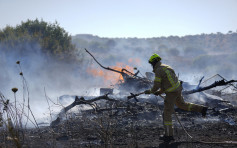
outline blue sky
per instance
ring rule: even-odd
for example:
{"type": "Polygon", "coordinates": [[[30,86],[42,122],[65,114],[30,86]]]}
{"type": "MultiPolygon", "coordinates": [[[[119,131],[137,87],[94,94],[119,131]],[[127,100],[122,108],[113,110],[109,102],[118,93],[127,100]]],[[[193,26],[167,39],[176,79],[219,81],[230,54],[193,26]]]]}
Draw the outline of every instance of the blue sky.
{"type": "Polygon", "coordinates": [[[0,29],[3,29],[6,25],[15,26],[28,19],[42,19],[45,21],[52,23],[56,21],[71,35],[80,34],[90,34],[97,35],[101,37],[135,37],[142,38],[168,36],[172,35],[176,36],[194,35],[204,33],[214,33],[219,32],[226,33],[231,30],[235,32],[237,29],[237,0],[0,0],[0,29]]]}

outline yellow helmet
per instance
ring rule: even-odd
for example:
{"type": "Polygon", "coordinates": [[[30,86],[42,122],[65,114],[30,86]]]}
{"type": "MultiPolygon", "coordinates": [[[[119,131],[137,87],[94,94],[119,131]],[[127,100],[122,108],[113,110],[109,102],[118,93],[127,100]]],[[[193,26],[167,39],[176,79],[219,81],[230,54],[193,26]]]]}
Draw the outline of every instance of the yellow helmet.
{"type": "Polygon", "coordinates": [[[153,63],[155,61],[160,61],[161,59],[161,57],[157,54],[156,53],[152,55],[149,60],[149,63],[153,63]]]}

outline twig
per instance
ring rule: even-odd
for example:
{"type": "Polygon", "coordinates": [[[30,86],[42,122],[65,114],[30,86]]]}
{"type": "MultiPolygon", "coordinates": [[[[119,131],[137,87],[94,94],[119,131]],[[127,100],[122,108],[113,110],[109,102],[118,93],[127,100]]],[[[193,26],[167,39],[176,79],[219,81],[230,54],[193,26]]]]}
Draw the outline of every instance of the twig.
{"type": "Polygon", "coordinates": [[[48,96],[46,95],[46,91],[44,86],[44,90],[46,101],[47,101],[50,113],[50,118],[51,118],[50,122],[52,122],[52,115],[50,105],[48,100],[48,96]]]}
{"type": "Polygon", "coordinates": [[[30,102],[29,91],[27,82],[23,74],[20,63],[18,60],[17,63],[19,66],[20,70],[20,74],[22,78],[23,84],[25,87],[27,92],[28,100],[28,116],[25,126],[26,128],[29,118],[29,114],[30,112],[36,124],[38,129],[39,129],[37,122],[32,111],[30,106],[30,102]]]}

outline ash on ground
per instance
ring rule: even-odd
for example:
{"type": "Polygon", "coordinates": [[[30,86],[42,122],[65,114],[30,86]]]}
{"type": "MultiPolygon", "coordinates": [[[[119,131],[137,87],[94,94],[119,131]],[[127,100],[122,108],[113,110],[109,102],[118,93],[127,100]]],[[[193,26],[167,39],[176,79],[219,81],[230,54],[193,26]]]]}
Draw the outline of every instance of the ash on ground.
{"type": "MultiPolygon", "coordinates": [[[[154,97],[150,96],[150,98],[138,98],[139,102],[131,100],[129,103],[111,107],[103,106],[105,104],[112,104],[106,101],[100,101],[97,103],[98,107],[96,110],[92,109],[80,110],[80,112],[73,111],[66,114],[56,125],[52,126],[40,127],[40,129],[33,128],[31,129],[23,130],[24,136],[20,137],[21,144],[25,147],[55,147],[59,148],[78,147],[119,147],[124,148],[139,147],[178,147],[182,148],[195,147],[236,147],[237,135],[237,128],[236,124],[237,120],[236,111],[237,113],[237,107],[231,104],[230,101],[235,102],[237,99],[237,94],[230,94],[227,101],[215,99],[205,104],[213,107],[208,111],[208,115],[204,118],[198,113],[183,111],[177,108],[175,110],[181,122],[187,131],[193,138],[193,140],[187,136],[175,118],[173,118],[174,128],[174,136],[175,140],[169,143],[165,143],[159,140],[159,136],[163,134],[163,125],[162,114],[163,106],[161,98],[154,97]],[[209,142],[213,142],[212,144],[208,144],[197,142],[196,140],[209,142]],[[229,141],[228,144],[219,143],[217,142],[229,141]],[[218,106],[215,107],[211,106],[214,104],[218,106]]],[[[2,147],[14,147],[14,142],[9,137],[3,128],[2,130],[0,138],[0,143],[2,147]]],[[[211,96],[206,94],[201,94],[206,96],[210,99],[211,96]]]]}

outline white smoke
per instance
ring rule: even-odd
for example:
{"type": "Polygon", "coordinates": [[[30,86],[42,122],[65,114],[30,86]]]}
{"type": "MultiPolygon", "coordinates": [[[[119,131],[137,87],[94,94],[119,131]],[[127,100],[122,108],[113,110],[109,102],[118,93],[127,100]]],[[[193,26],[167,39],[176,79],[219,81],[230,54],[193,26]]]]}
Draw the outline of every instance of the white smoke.
{"type": "MultiPolygon", "coordinates": [[[[87,66],[79,63],[68,63],[62,62],[49,58],[43,53],[39,44],[27,43],[21,43],[13,50],[1,45],[0,46],[0,91],[12,103],[14,102],[14,93],[10,90],[14,87],[18,87],[18,91],[16,95],[19,106],[23,104],[23,93],[26,100],[27,98],[26,87],[23,92],[23,87],[22,78],[19,74],[21,71],[18,64],[16,64],[16,61],[20,61],[20,65],[23,73],[23,75],[27,82],[29,90],[30,105],[33,112],[37,120],[42,119],[49,118],[49,107],[46,100],[46,94],[54,103],[61,103],[57,101],[59,97],[66,94],[71,95],[92,95],[99,94],[93,89],[94,85],[94,79],[87,74],[85,70],[87,66]],[[18,46],[25,49],[24,53],[19,53],[18,46]]],[[[51,106],[52,112],[57,112],[63,107],[52,107],[55,105],[49,101],[51,106]]],[[[69,103],[72,100],[68,100],[69,103]]]]}
{"type": "MultiPolygon", "coordinates": [[[[22,81],[16,61],[20,61],[21,63],[23,73],[28,83],[30,95],[31,108],[32,108],[34,114],[39,118],[49,115],[48,107],[45,95],[44,89],[46,90],[47,96],[51,98],[54,102],[57,102],[58,98],[63,95],[86,95],[95,96],[99,94],[98,88],[103,86],[103,80],[98,77],[94,77],[87,73],[88,65],[96,67],[100,69],[99,65],[87,54],[83,48],[78,49],[84,56],[84,65],[80,65],[77,63],[65,63],[50,59],[42,53],[39,44],[34,44],[22,43],[18,46],[25,49],[24,53],[20,53],[17,48],[9,50],[15,52],[8,52],[4,46],[0,45],[0,91],[13,103],[13,94],[10,89],[14,87],[20,88],[16,95],[20,103],[22,100],[22,81]]],[[[159,53],[162,57],[162,62],[169,65],[175,69],[177,75],[179,75],[179,79],[189,82],[193,84],[197,84],[201,77],[204,76],[208,77],[220,72],[221,73],[228,78],[235,78],[236,69],[236,59],[232,58],[228,61],[228,56],[223,60],[226,62],[220,62],[224,58],[220,56],[214,56],[209,59],[209,56],[201,57],[193,63],[189,61],[193,61],[192,57],[185,57],[183,50],[178,49],[180,54],[179,56],[171,56],[169,52],[158,48],[162,45],[159,43],[150,43],[149,40],[141,39],[138,45],[135,38],[133,39],[120,39],[116,44],[112,44],[110,50],[102,51],[98,48],[94,48],[88,49],[105,67],[109,66],[113,66],[120,62],[133,67],[137,67],[141,75],[145,77],[145,72],[151,72],[152,68],[148,62],[149,57],[154,53],[159,53]],[[211,66],[205,66],[209,64],[211,66]]],[[[65,104],[72,102],[72,100],[66,100],[65,104]]],[[[202,102],[206,101],[202,97],[202,102]]],[[[56,111],[57,107],[53,110],[56,111]]]]}

